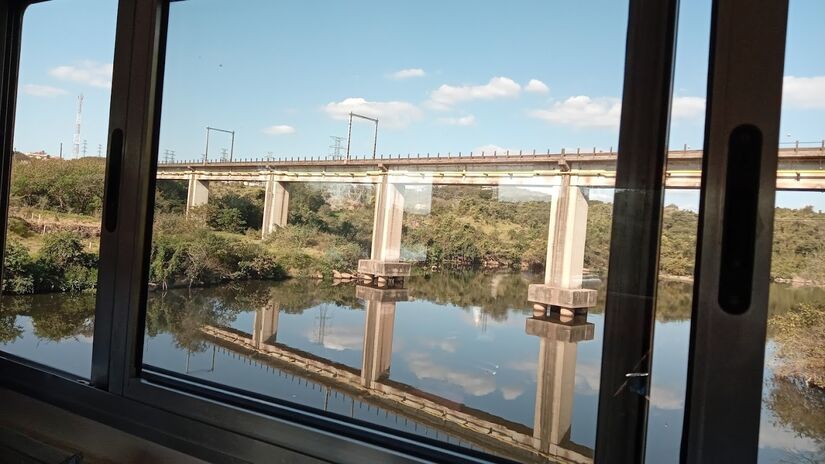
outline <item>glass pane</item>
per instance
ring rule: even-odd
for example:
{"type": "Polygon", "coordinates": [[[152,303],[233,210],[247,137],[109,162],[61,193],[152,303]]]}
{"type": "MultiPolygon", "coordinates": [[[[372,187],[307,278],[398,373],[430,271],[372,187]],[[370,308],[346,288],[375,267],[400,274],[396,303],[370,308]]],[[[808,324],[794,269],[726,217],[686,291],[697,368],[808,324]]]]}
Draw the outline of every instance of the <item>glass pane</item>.
{"type": "Polygon", "coordinates": [[[679,463],[685,402],[689,340],[691,320],[694,267],[698,226],[699,190],[703,153],[711,6],[711,1],[680,2],[677,46],[669,139],[670,149],[667,165],[667,177],[662,222],[652,368],[646,451],[646,462],[658,464],[679,463]]]}
{"type": "Polygon", "coordinates": [[[825,135],[822,130],[825,125],[825,63],[818,59],[821,50],[811,45],[825,40],[821,22],[825,15],[825,5],[814,0],[792,0],[790,4],[785,69],[771,275],[770,308],[763,391],[763,408],[760,426],[760,462],[825,462],[825,352],[825,224],[825,135]]]}
{"type": "Polygon", "coordinates": [[[105,160],[117,2],[113,0],[93,2],[74,0],[55,0],[32,5],[26,11],[23,24],[11,182],[0,310],[0,349],[84,377],[90,376],[100,224],[105,168],[105,160]]]}
{"type": "Polygon", "coordinates": [[[330,3],[202,0],[170,6],[143,368],[158,367],[358,419],[527,462],[592,462],[602,347],[601,339],[624,58],[627,2],[599,2],[599,16],[589,7],[525,0],[509,6],[463,2],[392,3],[372,1],[330,3]],[[491,25],[474,31],[465,25],[491,25]]]}

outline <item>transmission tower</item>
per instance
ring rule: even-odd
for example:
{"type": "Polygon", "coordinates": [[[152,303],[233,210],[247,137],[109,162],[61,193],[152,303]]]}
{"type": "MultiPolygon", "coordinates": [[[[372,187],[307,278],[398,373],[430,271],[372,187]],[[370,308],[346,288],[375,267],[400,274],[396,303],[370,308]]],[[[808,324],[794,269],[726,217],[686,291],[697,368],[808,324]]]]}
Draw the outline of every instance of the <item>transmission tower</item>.
{"type": "Polygon", "coordinates": [[[82,109],[84,97],[82,93],[78,96],[77,103],[76,124],[74,137],[73,140],[73,154],[75,158],[79,157],[80,153],[81,143],[81,131],[82,113],[82,109]]]}
{"type": "Polygon", "coordinates": [[[82,155],[85,157],[87,153],[87,141],[85,138],[82,143],[82,155]]]}
{"type": "Polygon", "coordinates": [[[343,143],[346,137],[336,136],[330,136],[333,144],[328,147],[333,151],[329,154],[336,160],[341,159],[341,154],[344,149],[343,143]]]}
{"type": "Polygon", "coordinates": [[[173,163],[175,158],[175,154],[174,150],[165,149],[164,152],[163,164],[169,164],[173,163]]]}
{"type": "Polygon", "coordinates": [[[98,157],[102,156],[102,144],[99,144],[98,147],[98,157]]]}
{"type": "Polygon", "coordinates": [[[328,314],[328,308],[326,304],[322,304],[319,309],[319,315],[314,318],[318,321],[318,325],[315,334],[315,343],[321,345],[325,344],[324,343],[327,330],[327,321],[333,317],[328,314]]]}
{"type": "Polygon", "coordinates": [[[221,161],[224,162],[228,161],[229,158],[228,151],[226,148],[222,148],[221,151],[221,161]]]}

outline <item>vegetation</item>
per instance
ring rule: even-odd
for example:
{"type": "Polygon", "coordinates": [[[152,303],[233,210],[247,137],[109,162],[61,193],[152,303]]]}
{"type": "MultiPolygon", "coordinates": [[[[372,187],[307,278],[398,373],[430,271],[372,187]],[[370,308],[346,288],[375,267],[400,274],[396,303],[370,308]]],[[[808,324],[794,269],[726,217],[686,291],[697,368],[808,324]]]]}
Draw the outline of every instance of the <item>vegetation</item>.
{"type": "Polygon", "coordinates": [[[821,464],[825,455],[825,417],[822,413],[825,408],[825,395],[820,389],[808,388],[802,381],[780,377],[774,377],[773,386],[766,401],[768,407],[772,410],[778,421],[790,427],[799,436],[810,438],[815,444],[816,450],[790,450],[788,458],[780,462],[787,463],[798,463],[821,464]]]}
{"type": "Polygon", "coordinates": [[[87,215],[95,215],[100,213],[102,206],[102,194],[104,186],[105,159],[88,157],[69,161],[54,159],[40,160],[36,159],[16,161],[13,165],[11,191],[12,205],[34,207],[66,213],[77,213],[87,215]]]}
{"type": "Polygon", "coordinates": [[[773,316],[770,321],[771,329],[778,347],[777,355],[783,362],[775,367],[774,371],[778,376],[810,385],[825,389],[825,351],[822,344],[825,339],[825,304],[802,303],[795,306],[791,311],[773,316]]]}
{"type": "Polygon", "coordinates": [[[45,236],[40,251],[32,258],[27,249],[14,241],[9,242],[3,264],[3,277],[2,288],[4,293],[17,294],[52,292],[81,292],[94,289],[97,279],[97,255],[86,252],[83,244],[77,235],[67,232],[59,232],[45,236]]]}
{"type": "MultiPolygon", "coordinates": [[[[186,182],[160,181],[156,193],[156,219],[149,279],[160,286],[209,284],[241,279],[280,279],[286,275],[315,276],[337,270],[352,271],[358,259],[368,257],[371,240],[373,191],[369,187],[345,186],[333,191],[305,184],[290,185],[289,225],[275,231],[262,243],[259,239],[263,207],[263,188],[216,182],[210,186],[210,204],[194,209],[185,220],[186,182]]],[[[19,159],[14,164],[12,195],[13,212],[9,220],[10,239],[4,265],[3,292],[16,294],[49,291],[86,291],[94,286],[96,265],[94,231],[99,230],[99,217],[105,165],[102,158],[85,158],[71,161],[19,159]],[[83,239],[88,239],[89,246],[83,248],[83,239]]],[[[549,205],[545,199],[527,195],[520,201],[499,201],[497,189],[475,187],[433,186],[430,214],[405,213],[402,249],[405,258],[433,265],[540,268],[544,265],[549,205]]],[[[773,278],[818,283],[825,282],[825,214],[808,209],[778,209],[775,231],[773,278]]],[[[692,276],[697,215],[672,205],[664,208],[660,265],[662,275],[692,276]]],[[[584,267],[604,277],[608,266],[612,204],[590,200],[584,267]]]]}

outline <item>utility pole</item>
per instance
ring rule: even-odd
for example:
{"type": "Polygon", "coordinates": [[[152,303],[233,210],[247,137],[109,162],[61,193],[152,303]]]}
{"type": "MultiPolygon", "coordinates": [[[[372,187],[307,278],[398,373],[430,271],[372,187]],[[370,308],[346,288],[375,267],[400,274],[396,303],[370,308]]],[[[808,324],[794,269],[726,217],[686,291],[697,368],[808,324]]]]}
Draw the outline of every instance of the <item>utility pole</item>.
{"type": "Polygon", "coordinates": [[[349,161],[350,157],[351,137],[352,123],[353,117],[359,118],[371,121],[375,123],[375,128],[373,150],[373,159],[377,158],[376,157],[377,144],[378,124],[378,119],[351,112],[349,114],[349,123],[347,145],[346,157],[346,161],[349,161]]]}
{"type": "Polygon", "coordinates": [[[206,139],[205,150],[203,156],[203,163],[206,164],[208,160],[209,139],[211,131],[223,132],[231,135],[231,143],[229,153],[229,159],[230,163],[233,159],[234,149],[235,131],[216,128],[208,126],[206,128],[206,139]]]}

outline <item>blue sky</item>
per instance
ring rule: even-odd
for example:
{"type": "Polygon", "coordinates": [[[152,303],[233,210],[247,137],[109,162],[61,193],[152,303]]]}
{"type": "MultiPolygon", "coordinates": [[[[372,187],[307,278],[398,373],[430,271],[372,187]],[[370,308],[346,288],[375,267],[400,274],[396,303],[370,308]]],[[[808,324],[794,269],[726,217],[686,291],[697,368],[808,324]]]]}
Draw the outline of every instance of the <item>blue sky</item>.
{"type": "MultiPolygon", "coordinates": [[[[439,1],[395,2],[368,0],[355,2],[190,0],[172,4],[162,120],[160,150],[174,150],[178,159],[195,159],[203,153],[205,125],[236,130],[235,154],[239,157],[329,155],[330,135],[347,136],[346,113],[352,110],[380,118],[379,153],[451,152],[500,149],[606,149],[616,145],[621,96],[627,4],[616,0],[570,2],[537,0],[516,2],[439,1]]],[[[115,0],[55,0],[30,7],[25,20],[15,145],[18,150],[56,152],[63,141],[65,154],[71,153],[77,94],[85,94],[82,139],[87,140],[88,154],[96,154],[99,143],[105,147],[116,9],[115,0]]],[[[825,3],[817,0],[792,0],[786,71],[786,90],[782,128],[783,140],[815,141],[825,138],[825,62],[819,58],[825,38],[825,3]]],[[[671,139],[671,147],[702,146],[710,0],[682,1],[671,139]]],[[[366,154],[372,149],[372,125],[358,120],[353,128],[353,153],[366,154]]],[[[211,139],[210,159],[229,146],[228,137],[217,134],[211,139]]]]}

